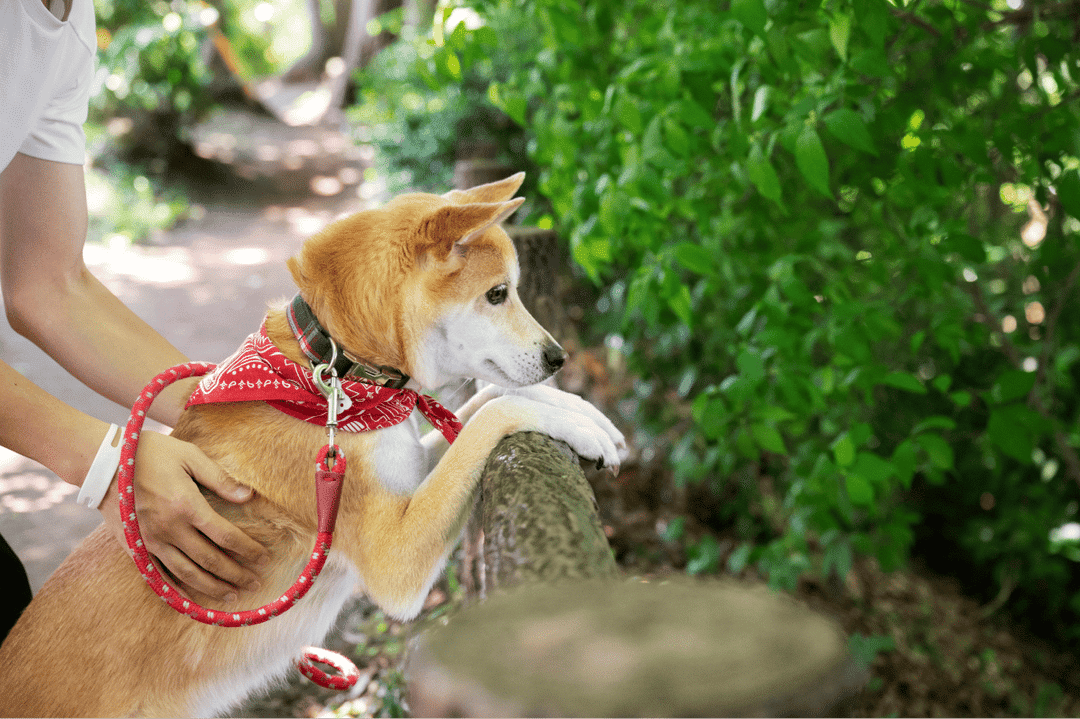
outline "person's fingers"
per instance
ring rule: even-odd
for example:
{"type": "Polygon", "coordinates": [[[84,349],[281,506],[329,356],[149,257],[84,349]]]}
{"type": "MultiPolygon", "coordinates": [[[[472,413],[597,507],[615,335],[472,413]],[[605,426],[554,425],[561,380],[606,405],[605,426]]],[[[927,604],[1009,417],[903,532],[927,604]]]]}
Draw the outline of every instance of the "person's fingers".
{"type": "Polygon", "coordinates": [[[188,472],[195,480],[199,484],[230,502],[239,503],[250,500],[254,494],[251,488],[237,482],[216,463],[208,457],[197,446],[188,444],[190,451],[186,459],[188,472]]]}
{"type": "Polygon", "coordinates": [[[237,588],[209,573],[173,545],[165,545],[152,555],[159,564],[159,570],[164,567],[167,576],[171,575],[175,582],[176,588],[189,598],[196,593],[227,603],[236,602],[238,595],[237,588]]]}
{"type": "Polygon", "coordinates": [[[217,551],[209,555],[204,551],[194,556],[186,547],[178,544],[183,551],[195,560],[208,571],[239,586],[247,587],[257,580],[257,575],[251,568],[264,567],[269,559],[269,550],[217,513],[203,499],[203,506],[197,506],[191,520],[191,526],[207,545],[217,551]],[[235,572],[234,566],[242,569],[241,575],[235,572]],[[219,574],[217,567],[230,574],[219,574]]]}
{"type": "Polygon", "coordinates": [[[214,462],[192,444],[153,432],[145,432],[135,462],[136,505],[145,546],[183,581],[191,581],[194,588],[200,591],[207,585],[205,578],[191,573],[187,562],[194,563],[203,572],[217,578],[217,591],[206,592],[213,596],[221,596],[223,583],[250,588],[259,578],[249,567],[259,567],[270,557],[266,549],[216,512],[209,504],[191,475],[197,472],[213,486],[228,492],[228,485],[239,486],[214,462]]]}

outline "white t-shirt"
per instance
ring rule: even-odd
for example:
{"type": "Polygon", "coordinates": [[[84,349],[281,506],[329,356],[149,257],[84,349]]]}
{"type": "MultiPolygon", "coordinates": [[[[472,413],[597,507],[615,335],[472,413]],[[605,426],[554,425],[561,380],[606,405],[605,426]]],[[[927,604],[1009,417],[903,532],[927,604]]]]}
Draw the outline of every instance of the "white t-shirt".
{"type": "Polygon", "coordinates": [[[0,171],[7,167],[17,151],[41,159],[81,165],[85,159],[85,135],[82,127],[87,118],[89,97],[95,74],[96,32],[93,0],[71,0],[72,8],[66,20],[60,20],[64,12],[63,2],[54,2],[52,11],[44,6],[41,0],[0,0],[0,171]]]}

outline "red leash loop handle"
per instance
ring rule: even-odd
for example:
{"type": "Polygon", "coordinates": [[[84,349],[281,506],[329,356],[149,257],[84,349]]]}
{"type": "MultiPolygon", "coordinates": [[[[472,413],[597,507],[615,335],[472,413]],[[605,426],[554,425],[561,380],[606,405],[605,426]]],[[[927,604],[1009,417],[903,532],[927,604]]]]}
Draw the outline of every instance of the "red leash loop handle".
{"type": "MultiPolygon", "coordinates": [[[[325,459],[329,451],[329,445],[320,451],[316,468],[316,482],[319,528],[314,550],[309,561],[294,584],[278,600],[257,609],[232,612],[206,609],[194,601],[184,598],[161,574],[154,565],[143,542],[136,513],[133,480],[135,457],[139,436],[150,404],[165,387],[178,380],[207,374],[216,368],[212,363],[192,362],[170,368],[156,376],[144,389],[135,403],[124,433],[118,476],[119,503],[127,543],[133,554],[133,558],[148,586],[171,607],[178,612],[205,624],[227,627],[240,627],[260,624],[289,609],[308,592],[324,565],[332,543],[332,535],[345,469],[345,454],[335,445],[336,462],[332,469],[326,470],[325,459]]],[[[334,688],[347,688],[355,682],[359,672],[348,659],[335,653],[308,647],[300,663],[301,671],[322,685],[334,688]],[[321,655],[311,657],[337,668],[344,676],[330,677],[313,666],[307,657],[314,651],[321,655]],[[330,684],[321,683],[319,675],[330,684]],[[336,661],[327,661],[332,656],[336,661]]]]}

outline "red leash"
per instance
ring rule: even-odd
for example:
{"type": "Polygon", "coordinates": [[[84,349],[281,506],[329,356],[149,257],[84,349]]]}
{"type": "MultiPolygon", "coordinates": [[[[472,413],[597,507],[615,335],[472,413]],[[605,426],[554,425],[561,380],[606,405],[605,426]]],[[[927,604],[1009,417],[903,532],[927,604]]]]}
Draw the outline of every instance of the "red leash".
{"type": "MultiPolygon", "coordinates": [[[[330,549],[346,464],[345,454],[334,444],[335,465],[326,470],[326,459],[330,449],[329,443],[321,449],[316,460],[316,486],[318,517],[318,534],[311,558],[294,584],[278,600],[257,609],[232,612],[206,609],[192,600],[186,599],[163,577],[151,561],[143,542],[135,510],[133,479],[135,456],[139,437],[149,406],[163,388],[178,380],[207,374],[215,368],[214,363],[192,362],[168,369],[156,376],[145,388],[134,405],[124,433],[118,476],[121,516],[124,520],[125,536],[139,570],[150,588],[176,611],[205,624],[227,627],[236,627],[256,625],[288,610],[308,592],[324,565],[330,549]]],[[[299,662],[300,671],[321,686],[336,689],[347,689],[354,685],[359,675],[357,667],[343,655],[309,646],[299,662]],[[313,664],[313,660],[332,666],[340,672],[340,676],[328,675],[313,664]]]]}

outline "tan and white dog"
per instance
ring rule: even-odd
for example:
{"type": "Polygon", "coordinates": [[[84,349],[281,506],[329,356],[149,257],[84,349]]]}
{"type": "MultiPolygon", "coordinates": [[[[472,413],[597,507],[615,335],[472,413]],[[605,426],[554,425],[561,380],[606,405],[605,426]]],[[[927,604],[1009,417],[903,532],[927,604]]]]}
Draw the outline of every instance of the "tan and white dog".
{"type": "MultiPolygon", "coordinates": [[[[290,670],[304,646],[322,641],[343,605],[358,585],[393,618],[415,617],[459,537],[484,463],[500,438],[518,431],[538,431],[567,442],[578,454],[617,469],[626,447],[619,430],[587,401],[540,383],[558,370],[566,353],[522,306],[516,292],[519,270],[513,243],[499,226],[524,200],[512,199],[524,177],[520,174],[500,182],[446,195],[412,194],[341,220],[308,241],[289,265],[303,298],[342,351],[371,365],[397,368],[411,377],[407,388],[432,389],[469,376],[493,383],[458,410],[464,427],[452,446],[435,430],[422,437],[417,412],[390,428],[336,434],[348,460],[333,546],[325,568],[309,593],[288,612],[256,627],[209,627],[176,613],[148,589],[125,549],[102,525],[83,541],[42,588],[0,649],[0,714],[7,716],[204,716],[220,714],[290,670]]],[[[326,430],[257,401],[189,406],[175,429],[175,436],[194,442],[237,480],[255,489],[256,499],[239,506],[210,498],[216,509],[272,552],[258,592],[241,591],[234,607],[253,608],[272,602],[290,586],[306,562],[316,535],[314,454],[326,441],[326,430]]],[[[265,334],[281,354],[311,370],[283,306],[268,313],[265,334]]],[[[227,609],[199,595],[192,597],[208,608],[227,609]]]]}

